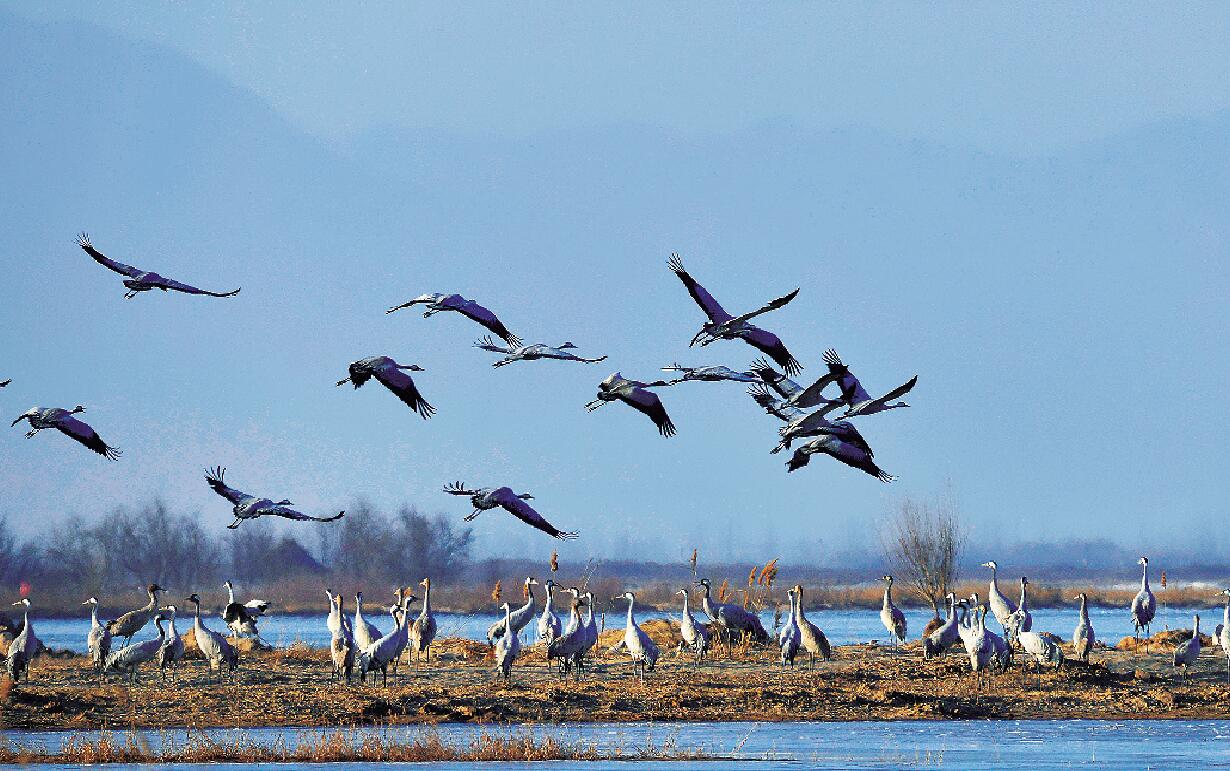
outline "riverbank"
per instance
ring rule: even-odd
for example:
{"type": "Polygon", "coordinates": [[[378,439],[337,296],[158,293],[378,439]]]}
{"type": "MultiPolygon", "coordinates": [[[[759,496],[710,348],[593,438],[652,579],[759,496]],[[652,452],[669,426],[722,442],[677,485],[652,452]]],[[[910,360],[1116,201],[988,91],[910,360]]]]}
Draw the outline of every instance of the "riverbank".
{"type": "MultiPolygon", "coordinates": [[[[29,683],[0,685],[0,728],[33,730],[198,726],[332,726],[461,722],[508,723],[600,721],[734,721],[934,719],[989,718],[1040,719],[1230,718],[1230,686],[1225,683],[1225,658],[1207,650],[1184,684],[1169,666],[1173,643],[1153,645],[1151,653],[1097,650],[1090,666],[1070,661],[1063,670],[1023,675],[1019,669],[980,680],[970,673],[964,654],[923,662],[914,643],[898,652],[875,646],[839,646],[831,662],[818,662],[814,670],[779,671],[775,649],[759,649],[737,657],[720,657],[699,667],[669,650],[643,683],[633,677],[627,658],[604,651],[580,680],[560,681],[534,649],[518,660],[510,685],[495,682],[486,646],[463,640],[442,640],[431,665],[405,667],[387,685],[331,684],[327,651],[302,647],[245,653],[234,683],[208,684],[202,661],[190,661],[164,685],[153,668],[144,671],[140,684],[100,683],[83,656],[39,657],[29,683]]],[[[611,645],[618,633],[608,632],[603,645],[611,645]]]]}

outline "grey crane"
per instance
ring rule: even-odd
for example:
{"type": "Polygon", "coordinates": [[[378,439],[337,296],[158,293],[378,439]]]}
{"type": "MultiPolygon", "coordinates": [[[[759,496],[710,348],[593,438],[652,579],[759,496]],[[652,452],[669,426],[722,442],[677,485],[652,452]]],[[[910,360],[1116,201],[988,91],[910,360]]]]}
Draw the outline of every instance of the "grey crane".
{"type": "Polygon", "coordinates": [[[355,598],[356,602],[356,607],[352,629],[353,634],[357,647],[356,655],[371,645],[375,641],[384,636],[375,625],[365,619],[363,612],[363,593],[358,591],[355,598]]]}
{"type": "Polygon", "coordinates": [[[6,387],[12,382],[11,379],[7,379],[3,381],[0,381],[0,388],[6,387]]]}
{"type": "Polygon", "coordinates": [[[790,604],[790,610],[787,622],[778,634],[778,643],[780,651],[780,665],[783,669],[788,665],[793,668],[795,663],[795,659],[801,646],[801,634],[797,619],[797,594],[793,587],[788,590],[788,596],[790,604]]]}
{"type": "Polygon", "coordinates": [[[205,471],[205,478],[209,486],[219,495],[233,504],[232,512],[236,520],[226,528],[235,529],[245,520],[254,519],[264,516],[274,516],[299,521],[332,522],[344,516],[344,511],[332,516],[318,517],[307,515],[290,508],[293,504],[287,499],[275,502],[267,498],[260,498],[230,487],[224,483],[225,468],[217,467],[205,471]]]}
{"type": "Polygon", "coordinates": [[[1006,630],[1011,621],[1011,617],[1017,608],[999,589],[997,581],[997,563],[993,560],[982,563],[982,566],[987,567],[992,571],[989,587],[988,602],[990,609],[999,623],[1006,630]]]}
{"type": "Polygon", "coordinates": [[[413,379],[406,371],[421,372],[426,371],[417,364],[401,365],[389,356],[370,356],[351,363],[348,369],[348,376],[336,382],[338,387],[351,383],[356,390],[364,385],[373,377],[425,420],[431,417],[437,410],[424,399],[413,379]]]}
{"type": "Polygon", "coordinates": [[[856,439],[846,439],[832,435],[821,435],[797,448],[786,465],[788,473],[808,465],[811,455],[822,454],[830,456],[844,464],[862,471],[885,483],[893,482],[897,477],[881,469],[874,461],[873,455],[860,436],[856,439]]]}
{"type": "Polygon", "coordinates": [[[979,605],[977,593],[975,592],[967,599],[960,600],[956,605],[956,609],[960,614],[958,621],[958,634],[967,650],[970,650],[972,638],[976,631],[975,613],[979,605]]]}
{"type": "Polygon", "coordinates": [[[905,640],[907,632],[907,622],[902,611],[894,605],[891,594],[894,578],[890,575],[885,575],[881,578],[885,584],[880,618],[887,631],[892,635],[895,649],[905,640]]]}
{"type": "Polygon", "coordinates": [[[115,638],[124,638],[126,645],[131,643],[131,638],[141,630],[146,625],[156,612],[158,596],[163,590],[158,584],[151,584],[146,587],[148,599],[147,604],[141,608],[128,612],[113,620],[107,622],[106,627],[108,632],[115,638]]]}
{"type": "Polygon", "coordinates": [[[355,663],[356,655],[356,645],[351,628],[343,613],[343,596],[329,594],[330,605],[329,626],[331,635],[330,646],[330,655],[333,666],[332,681],[344,680],[349,685],[355,663]],[[336,626],[332,621],[336,617],[336,626]]]}
{"type": "Polygon", "coordinates": [[[814,669],[816,656],[820,656],[821,660],[828,661],[832,655],[830,643],[823,632],[805,617],[804,591],[801,584],[796,584],[794,588],[797,598],[798,606],[796,617],[800,632],[800,645],[809,653],[809,667],[814,669]]]}
{"type": "Polygon", "coordinates": [[[235,600],[234,590],[232,582],[228,580],[223,582],[228,594],[228,603],[224,609],[222,617],[234,635],[238,637],[246,635],[259,638],[258,621],[268,608],[268,602],[260,599],[253,599],[241,604],[235,600]]]}
{"type": "Polygon", "coordinates": [[[624,599],[628,600],[628,605],[623,646],[631,657],[638,677],[643,683],[645,671],[654,669],[660,654],[659,648],[649,636],[637,624],[634,617],[635,596],[633,592],[627,591],[612,600],[624,599]]]}
{"type": "Polygon", "coordinates": [[[721,630],[724,644],[730,644],[735,636],[750,635],[757,643],[768,643],[769,635],[757,615],[735,603],[714,602],[711,597],[711,581],[707,578],[702,578],[694,584],[703,588],[702,608],[711,620],[721,630]]]}
{"type": "Polygon", "coordinates": [[[553,660],[559,661],[559,672],[562,677],[566,677],[573,670],[574,662],[586,649],[586,639],[587,633],[581,619],[580,608],[586,603],[573,588],[574,595],[570,605],[570,617],[568,626],[560,635],[550,642],[547,648],[547,658],[548,664],[553,660]]]}
{"type": "Polygon", "coordinates": [[[87,648],[93,665],[96,671],[102,671],[111,648],[112,636],[106,627],[98,622],[98,601],[95,597],[91,597],[82,604],[91,606],[91,626],[87,638],[87,648]]]}
{"type": "Polygon", "coordinates": [[[981,673],[985,672],[998,660],[997,653],[997,648],[993,641],[994,635],[986,629],[985,622],[986,606],[982,606],[975,611],[974,618],[974,631],[966,640],[967,651],[972,671],[979,674],[979,688],[981,688],[981,673]]]}
{"type": "Polygon", "coordinates": [[[821,407],[823,412],[827,413],[843,405],[842,401],[828,399],[822,395],[823,388],[808,390],[784,374],[779,372],[764,358],[758,358],[751,363],[750,371],[758,376],[763,383],[779,395],[784,404],[799,409],[806,407],[821,407]]]}
{"type": "Polygon", "coordinates": [[[697,381],[706,382],[719,382],[723,381],[761,383],[761,377],[752,371],[739,372],[723,366],[686,367],[674,362],[671,366],[661,368],[664,372],[678,372],[682,374],[674,383],[697,381]]]}
{"type": "Polygon", "coordinates": [[[11,428],[26,419],[31,427],[24,435],[28,439],[45,429],[55,429],[93,451],[112,461],[118,460],[122,453],[121,449],[107,444],[90,425],[73,416],[87,411],[84,406],[79,405],[70,410],[56,407],[51,408],[33,407],[12,421],[11,428]]]}
{"type": "MultiPolygon", "coordinates": [[[[520,651],[520,642],[518,634],[505,634],[496,642],[494,654],[497,676],[502,676],[506,683],[510,680],[511,668],[520,651]]],[[[511,605],[505,601],[500,607],[504,614],[504,625],[507,629],[512,626],[511,613],[511,605]]]]}
{"type": "Polygon", "coordinates": [[[162,626],[164,618],[160,613],[153,617],[159,636],[139,643],[131,644],[112,652],[105,661],[104,672],[109,670],[124,671],[128,673],[130,685],[135,685],[138,665],[151,661],[156,657],[166,638],[166,633],[162,626]]]}
{"type": "Polygon", "coordinates": [[[202,656],[206,659],[209,673],[217,672],[217,682],[221,682],[224,668],[233,673],[239,665],[238,651],[222,635],[208,628],[202,621],[199,596],[194,592],[184,600],[194,605],[194,622],[193,629],[195,642],[202,656]]]}
{"type": "Polygon", "coordinates": [[[1050,633],[1022,630],[1017,633],[1017,640],[1020,644],[1024,653],[1032,658],[1039,673],[1043,665],[1053,664],[1057,670],[1062,668],[1064,657],[1061,649],[1050,633]]]}
{"type": "Polygon", "coordinates": [[[1223,655],[1227,658],[1227,681],[1230,682],[1230,589],[1223,589],[1217,596],[1225,596],[1225,605],[1223,611],[1223,622],[1216,627],[1214,638],[1214,642],[1221,647],[1223,655]]]}
{"type": "Polygon", "coordinates": [[[1141,556],[1138,562],[1142,567],[1142,576],[1141,589],[1131,602],[1130,609],[1134,626],[1134,637],[1139,639],[1141,629],[1145,629],[1146,647],[1148,651],[1148,641],[1150,637],[1150,627],[1156,612],[1156,599],[1150,588],[1148,574],[1149,559],[1145,556],[1141,556]]]}
{"type": "Polygon", "coordinates": [[[326,587],[325,591],[329,604],[329,612],[326,619],[326,626],[331,635],[337,634],[342,628],[342,623],[343,619],[340,602],[337,601],[337,597],[326,587]]]}
{"type": "Polygon", "coordinates": [[[825,418],[826,410],[822,409],[809,413],[782,400],[775,399],[761,383],[749,387],[747,393],[768,413],[787,423],[779,429],[780,442],[769,453],[774,454],[789,448],[794,439],[815,436],[833,436],[853,446],[865,454],[869,458],[874,458],[873,450],[853,424],[847,421],[833,422],[825,418]]]}
{"type": "Polygon", "coordinates": [[[586,591],[583,595],[587,612],[586,618],[581,628],[584,634],[584,643],[581,649],[576,655],[574,661],[575,666],[582,667],[585,662],[585,656],[598,645],[599,635],[596,617],[596,605],[594,601],[594,595],[592,591],[586,591]]]}
{"type": "Polygon", "coordinates": [[[431,608],[431,580],[428,576],[419,583],[424,589],[423,605],[420,614],[413,622],[409,631],[409,644],[412,657],[417,661],[421,655],[430,664],[431,647],[437,633],[437,623],[431,608]]]}
{"type": "Polygon", "coordinates": [[[956,608],[956,596],[951,592],[946,595],[946,619],[944,623],[933,631],[923,639],[923,653],[924,659],[929,659],[935,656],[945,654],[948,648],[960,639],[959,626],[956,608]]]}
{"type": "Polygon", "coordinates": [[[437,313],[449,311],[456,312],[480,324],[512,346],[521,346],[521,340],[506,327],[495,314],[483,306],[458,294],[429,293],[421,295],[407,302],[388,309],[385,313],[392,313],[400,309],[424,303],[428,308],[423,315],[425,319],[437,313]]]}
{"type": "Polygon", "coordinates": [[[184,293],[222,298],[235,296],[242,290],[238,288],[227,292],[216,292],[205,290],[162,276],[155,272],[147,271],[110,259],[94,248],[87,233],[79,233],[77,241],[78,245],[98,263],[111,270],[126,277],[122,282],[128,290],[124,295],[125,299],[132,299],[139,293],[156,289],[164,292],[170,290],[184,293]]]}
{"type": "Polygon", "coordinates": [[[1189,668],[1195,664],[1201,651],[1200,630],[1200,618],[1198,614],[1194,616],[1192,637],[1178,644],[1175,649],[1172,658],[1173,666],[1181,670],[1182,681],[1186,683],[1189,668]]]}
{"type": "Polygon", "coordinates": [[[676,592],[683,596],[683,605],[680,620],[680,640],[679,647],[680,651],[687,649],[693,653],[698,664],[702,661],[710,643],[711,633],[707,627],[697,623],[689,608],[689,590],[685,588],[676,592]]]}
{"type": "Polygon", "coordinates": [[[24,675],[28,682],[29,676],[29,665],[33,659],[42,649],[42,644],[35,634],[29,614],[31,602],[27,596],[12,605],[23,606],[23,624],[21,632],[10,641],[6,661],[6,670],[10,679],[15,683],[24,675]]]}
{"type": "Polygon", "coordinates": [[[569,351],[578,347],[570,341],[552,347],[545,344],[521,345],[498,345],[489,335],[473,343],[477,348],[495,353],[504,354],[502,358],[493,363],[492,367],[499,368],[517,361],[531,361],[545,359],[586,363],[597,363],[608,359],[606,355],[594,358],[581,357],[569,351]]]}
{"type": "Polygon", "coordinates": [[[657,395],[648,390],[655,387],[670,386],[673,382],[661,380],[648,382],[626,379],[618,371],[610,375],[600,383],[596,399],[586,404],[586,410],[592,412],[608,402],[621,401],[637,410],[651,419],[663,437],[673,436],[676,432],[676,428],[657,395]]]}
{"type": "Polygon", "coordinates": [[[835,350],[830,349],[824,353],[824,359],[829,369],[829,374],[808,388],[800,399],[801,403],[811,397],[813,389],[822,388],[830,382],[835,382],[840,390],[842,402],[847,406],[847,410],[838,419],[875,414],[892,409],[910,407],[905,401],[895,401],[913,389],[917,381],[917,374],[907,382],[878,398],[872,398],[859,381],[842,362],[835,350]]]}
{"type": "Polygon", "coordinates": [[[388,668],[400,655],[407,645],[410,622],[409,605],[418,599],[412,594],[407,594],[399,597],[399,603],[390,608],[390,614],[396,621],[399,610],[401,619],[394,630],[361,649],[358,654],[358,661],[361,683],[367,674],[379,670],[382,675],[382,685],[387,686],[388,668]]]}
{"type": "Polygon", "coordinates": [[[686,271],[678,254],[673,253],[667,265],[682,282],[694,301],[709,319],[691,341],[690,346],[698,345],[705,346],[720,339],[740,339],[767,355],[789,374],[795,374],[803,367],[791,354],[778,336],[749,323],[751,319],[785,306],[797,296],[799,289],[773,300],[756,310],[736,316],[730,314],[686,271]]]}
{"type": "Polygon", "coordinates": [[[538,639],[548,645],[561,634],[561,622],[553,607],[553,592],[556,585],[553,580],[548,579],[545,584],[545,602],[543,610],[538,619],[537,626],[538,639]]]}
{"type": "Polygon", "coordinates": [[[573,531],[562,531],[552,525],[525,501],[535,498],[530,493],[516,494],[510,487],[467,489],[460,480],[444,487],[444,492],[452,495],[469,497],[474,510],[463,519],[467,522],[473,521],[484,511],[501,508],[523,522],[555,538],[562,540],[571,540],[578,537],[578,533],[573,531]]]}
{"type": "Polygon", "coordinates": [[[163,679],[165,682],[167,669],[173,669],[177,671],[185,655],[185,645],[175,625],[177,607],[172,604],[161,608],[161,614],[168,623],[168,630],[162,644],[157,651],[156,659],[163,679]]]}
{"type": "Polygon", "coordinates": [[[1027,577],[1022,577],[1020,583],[1021,588],[1020,601],[1015,611],[1009,615],[1008,623],[1004,625],[1005,637],[1010,644],[1014,642],[1020,633],[1032,630],[1032,615],[1028,609],[1028,597],[1027,592],[1028,582],[1027,577]]]}
{"type": "Polygon", "coordinates": [[[1073,636],[1073,646],[1075,655],[1080,661],[1087,663],[1095,642],[1095,631],[1090,621],[1087,604],[1088,599],[1086,592],[1080,592],[1075,599],[1080,601],[1079,618],[1073,636]]]}
{"type": "MultiPolygon", "coordinates": [[[[535,616],[535,600],[533,588],[538,583],[533,576],[526,578],[524,583],[526,599],[525,604],[511,613],[513,634],[520,634],[535,616]]],[[[489,627],[487,631],[487,640],[492,646],[501,637],[505,635],[507,628],[504,619],[500,619],[489,627]]]]}

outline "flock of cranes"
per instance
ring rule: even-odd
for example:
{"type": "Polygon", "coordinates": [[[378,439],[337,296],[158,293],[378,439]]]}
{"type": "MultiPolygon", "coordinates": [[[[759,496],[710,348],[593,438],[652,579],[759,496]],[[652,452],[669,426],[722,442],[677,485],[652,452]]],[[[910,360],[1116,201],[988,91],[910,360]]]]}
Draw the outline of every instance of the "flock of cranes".
{"type": "MultiPolygon", "coordinates": [[[[1036,666],[1062,668],[1065,656],[1054,634],[1034,630],[1028,606],[1028,579],[1022,576],[1020,602],[1015,604],[999,588],[996,562],[983,563],[992,571],[985,603],[976,591],[967,598],[945,597],[945,617],[923,634],[921,650],[924,660],[946,655],[960,644],[974,673],[1007,670],[1018,651],[1036,666]],[[1002,635],[987,628],[989,616],[1001,624],[1002,635]]],[[[438,626],[432,606],[432,579],[422,579],[422,607],[416,616],[410,609],[420,598],[399,587],[386,611],[391,625],[387,634],[364,613],[363,592],[356,592],[353,616],[346,615],[343,596],[325,589],[329,609],[326,619],[333,679],[349,683],[356,673],[361,682],[379,673],[384,685],[401,660],[430,663],[438,626]]],[[[599,637],[593,592],[547,582],[541,609],[534,588],[540,584],[532,575],[524,580],[525,603],[517,608],[506,602],[499,606],[500,617],[486,630],[497,677],[507,681],[524,647],[521,636],[529,633],[543,651],[548,665],[565,678],[587,668],[599,637]],[[566,622],[559,617],[555,594],[569,594],[566,622]]],[[[728,647],[739,641],[777,647],[781,667],[795,667],[797,656],[806,652],[810,666],[832,658],[832,648],[824,632],[806,617],[803,586],[797,583],[788,590],[789,616],[772,639],[755,613],[740,604],[716,601],[711,595],[711,582],[705,577],[694,582],[706,620],[699,622],[692,612],[690,587],[678,590],[683,603],[678,618],[678,654],[692,656],[698,666],[716,643],[728,647]]],[[[141,664],[157,666],[163,680],[178,668],[187,651],[176,627],[177,606],[159,604],[164,588],[153,583],[146,588],[148,603],[106,622],[99,622],[97,597],[85,600],[91,612],[87,643],[91,664],[101,677],[117,672],[135,683],[141,664]],[[152,621],[159,636],[133,644],[132,639],[152,621]]],[[[192,638],[217,683],[239,667],[239,649],[231,639],[259,636],[259,622],[270,606],[263,598],[238,602],[231,581],[226,582],[227,601],[221,614],[228,635],[209,628],[202,616],[200,595],[193,593],[184,600],[193,606],[192,638]]],[[[658,664],[662,650],[635,620],[636,595],[628,590],[610,602],[627,602],[624,634],[610,652],[626,652],[640,681],[658,664]]],[[[22,627],[9,645],[5,670],[15,682],[28,674],[29,663],[43,648],[30,617],[31,600],[26,596],[13,605],[23,607],[22,627]]],[[[896,651],[907,639],[907,619],[892,599],[893,576],[885,575],[880,619],[896,651]]],[[[1087,664],[1097,639],[1089,616],[1087,595],[1080,592],[1078,620],[1071,641],[1075,658],[1087,664]]],[[[1138,634],[1152,623],[1156,601],[1148,585],[1148,560],[1142,557],[1141,589],[1129,609],[1138,634]]],[[[1184,681],[1201,652],[1200,616],[1194,616],[1192,638],[1181,641],[1173,651],[1172,662],[1184,681]]],[[[1213,631],[1213,641],[1227,656],[1227,678],[1230,682],[1230,588],[1219,593],[1225,600],[1222,623],[1213,631]]]]}
{"type": "MultiPolygon", "coordinates": [[[[585,406],[591,412],[607,403],[621,402],[648,416],[664,438],[678,431],[658,394],[651,390],[687,382],[747,382],[757,404],[786,423],[779,429],[780,441],[771,452],[777,452],[804,438],[810,440],[796,449],[786,466],[790,472],[806,466],[813,455],[824,454],[886,482],[895,479],[875,465],[873,450],[849,419],[909,405],[897,400],[914,387],[917,377],[881,397],[873,398],[832,349],[823,354],[828,373],[805,387],[791,380],[803,367],[778,336],[750,322],[787,305],[800,293],[798,288],[749,312],[732,316],[685,268],[677,253],[667,263],[707,318],[689,345],[704,347],[720,340],[741,340],[764,354],[748,371],[736,371],[724,366],[685,367],[676,363],[662,370],[679,374],[676,378],[640,382],[615,372],[600,382],[596,398],[585,406]],[[839,390],[834,399],[822,395],[830,385],[839,390]],[[841,407],[845,409],[837,418],[826,417],[841,407]]],[[[556,346],[541,344],[525,345],[491,309],[458,294],[428,293],[387,309],[386,314],[423,304],[425,318],[443,312],[454,312],[482,326],[488,332],[474,346],[502,356],[492,366],[499,368],[516,361],[554,360],[591,364],[604,361],[607,356],[584,357],[571,352],[578,347],[569,340],[556,346]]],[[[417,364],[402,364],[385,354],[354,360],[338,386],[350,383],[356,390],[373,378],[425,421],[438,411],[423,395],[411,374],[427,371],[417,364]]],[[[91,426],[76,416],[86,411],[83,405],[72,409],[33,407],[12,422],[28,421],[27,439],[51,427],[111,461],[121,458],[121,450],[103,440],[91,426]]],[[[224,468],[207,469],[205,479],[209,487],[232,504],[233,530],[246,520],[272,515],[298,521],[333,522],[345,514],[314,516],[293,509],[289,500],[275,501],[233,489],[223,482],[224,468]]],[[[87,234],[81,232],[76,242],[95,262],[123,276],[126,300],[153,289],[229,299],[239,294],[239,289],[222,292],[206,290],[113,260],[95,248],[87,234]]],[[[555,538],[568,540],[578,533],[557,529],[525,502],[531,496],[514,494],[507,486],[467,490],[458,484],[444,488],[449,494],[470,496],[474,509],[467,522],[483,511],[500,507],[527,524],[555,538]]]]}

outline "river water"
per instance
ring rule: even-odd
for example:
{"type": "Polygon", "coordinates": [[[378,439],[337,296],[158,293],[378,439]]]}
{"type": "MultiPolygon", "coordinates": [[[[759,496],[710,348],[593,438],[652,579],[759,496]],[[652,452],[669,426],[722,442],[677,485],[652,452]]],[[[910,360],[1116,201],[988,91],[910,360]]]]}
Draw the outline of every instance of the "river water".
{"type": "MultiPolygon", "coordinates": [[[[863,643],[875,639],[885,642],[888,634],[879,621],[878,609],[808,611],[807,617],[823,630],[833,645],[863,643]]],[[[327,647],[329,642],[324,612],[317,616],[297,615],[279,615],[275,613],[260,620],[262,641],[281,648],[299,641],[314,647],[327,647]]],[[[32,620],[36,634],[48,647],[85,653],[89,616],[70,619],[45,619],[34,616],[32,620]]],[[[485,640],[486,629],[497,617],[468,614],[437,613],[438,636],[485,640]]],[[[1134,632],[1127,608],[1090,608],[1090,616],[1098,639],[1112,645],[1134,632]]],[[[1202,629],[1210,632],[1221,619],[1221,610],[1160,606],[1152,629],[1191,628],[1193,613],[1202,613],[1202,629]]],[[[1066,640],[1071,638],[1077,619],[1076,608],[1041,608],[1032,611],[1034,631],[1051,631],[1066,640]]],[[[929,611],[906,610],[910,640],[918,638],[930,617],[929,611]]],[[[640,611],[638,621],[659,618],[677,619],[677,615],[640,611]]],[[[389,617],[368,616],[383,632],[392,628],[389,617]]],[[[623,614],[612,613],[605,616],[606,624],[623,626],[623,614]]],[[[206,624],[219,631],[225,629],[221,619],[214,615],[206,624]]],[[[184,632],[191,624],[191,617],[178,619],[179,631],[184,632]]],[[[151,623],[136,639],[156,636],[151,623]]],[[[766,629],[773,629],[773,614],[762,614],[766,629]]],[[[993,619],[988,626],[999,631],[993,619]]]]}
{"type": "MultiPolygon", "coordinates": [[[[619,724],[603,723],[513,728],[452,724],[429,727],[352,729],[408,740],[420,732],[434,732],[451,743],[467,743],[481,732],[550,735],[568,742],[585,744],[607,752],[667,745],[731,759],[724,761],[637,762],[636,768],[687,771],[697,769],[1002,769],[1096,768],[1121,769],[1230,768],[1230,721],[1141,720],[1120,722],[1082,721],[856,722],[619,724]]],[[[587,771],[611,771],[631,768],[632,763],[600,762],[415,764],[444,769],[515,768],[583,768],[587,771]]],[[[293,747],[300,737],[319,735],[321,729],[213,729],[218,738],[241,736],[252,742],[271,744],[280,740],[293,747]]],[[[0,732],[0,736],[12,745],[57,750],[67,734],[63,732],[0,732]]],[[[168,739],[182,741],[182,732],[148,731],[143,734],[153,749],[168,739]]],[[[370,768],[381,764],[318,764],[330,769],[370,768]]]]}

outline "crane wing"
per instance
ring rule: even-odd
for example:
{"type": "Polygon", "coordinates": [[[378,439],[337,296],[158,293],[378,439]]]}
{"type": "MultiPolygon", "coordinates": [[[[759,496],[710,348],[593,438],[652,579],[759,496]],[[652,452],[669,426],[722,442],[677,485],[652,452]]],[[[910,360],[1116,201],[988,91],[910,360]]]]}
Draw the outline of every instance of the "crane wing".
{"type": "Polygon", "coordinates": [[[896,478],[880,469],[874,462],[870,453],[857,445],[836,437],[836,441],[824,443],[822,451],[843,463],[875,477],[884,482],[891,482],[896,478]]]}
{"type": "Polygon", "coordinates": [[[458,312],[477,322],[511,345],[520,346],[522,341],[504,325],[492,311],[474,301],[458,298],[461,302],[453,301],[451,297],[447,303],[458,312]]]}
{"type": "Polygon", "coordinates": [[[244,499],[250,497],[245,493],[230,487],[224,483],[224,476],[226,469],[221,467],[214,467],[216,468],[206,470],[205,478],[210,487],[219,495],[225,498],[233,504],[236,505],[240,504],[244,499]]]}
{"type": "Polygon", "coordinates": [[[108,446],[99,436],[95,430],[83,421],[70,415],[59,419],[56,423],[56,428],[60,431],[88,448],[110,460],[117,460],[122,453],[119,449],[108,446]]]}
{"type": "Polygon", "coordinates": [[[279,505],[261,510],[259,514],[276,516],[297,521],[305,521],[328,522],[337,520],[343,517],[345,512],[342,511],[335,515],[324,517],[318,517],[305,514],[285,506],[279,505]]]}
{"type": "Polygon", "coordinates": [[[881,397],[879,401],[888,402],[897,399],[911,391],[917,382],[918,376],[916,375],[910,379],[910,380],[881,397]]]}
{"type": "Polygon", "coordinates": [[[8,386],[11,382],[11,379],[7,379],[3,381],[0,381],[0,388],[8,386]]]}
{"type": "Polygon", "coordinates": [[[629,405],[651,418],[662,436],[669,437],[676,433],[676,429],[658,396],[640,387],[634,387],[626,396],[620,397],[629,405]]]}
{"type": "Polygon", "coordinates": [[[525,501],[517,496],[510,488],[505,487],[493,492],[494,499],[498,501],[501,507],[525,523],[548,534],[553,537],[563,540],[575,539],[578,533],[559,530],[553,526],[540,515],[525,501]]]}
{"type": "Polygon", "coordinates": [[[751,325],[738,335],[746,342],[766,354],[784,370],[787,375],[794,375],[801,371],[803,367],[792,355],[787,349],[782,341],[774,334],[758,327],[751,325]]]}
{"type": "Polygon", "coordinates": [[[696,282],[684,268],[682,263],[677,254],[673,254],[667,264],[685,286],[695,302],[705,313],[712,323],[719,323],[727,321],[732,318],[702,285],[696,282]]]}
{"type": "Polygon", "coordinates": [[[108,258],[93,247],[87,233],[80,233],[78,237],[78,245],[98,263],[119,274],[134,278],[144,273],[140,269],[108,258]]]}
{"type": "Polygon", "coordinates": [[[424,399],[410,376],[397,368],[391,366],[378,369],[375,373],[376,379],[425,420],[429,418],[435,413],[436,409],[424,399]]]}
{"type": "Polygon", "coordinates": [[[758,309],[747,313],[742,314],[731,319],[732,323],[746,322],[755,317],[780,308],[786,305],[794,299],[798,294],[801,289],[796,289],[784,296],[775,299],[758,309]]]}
{"type": "Polygon", "coordinates": [[[215,297],[231,297],[237,295],[242,289],[238,289],[227,292],[216,292],[205,290],[171,279],[163,277],[161,283],[166,289],[177,291],[190,294],[205,295],[215,297]]]}
{"type": "Polygon", "coordinates": [[[842,361],[834,349],[830,349],[824,352],[823,358],[829,368],[830,375],[834,377],[842,393],[842,401],[849,406],[872,400],[870,396],[859,381],[842,361]]]}
{"type": "Polygon", "coordinates": [[[496,353],[505,354],[509,354],[513,352],[512,348],[495,344],[493,339],[488,335],[475,342],[474,346],[481,349],[496,353]]]}

